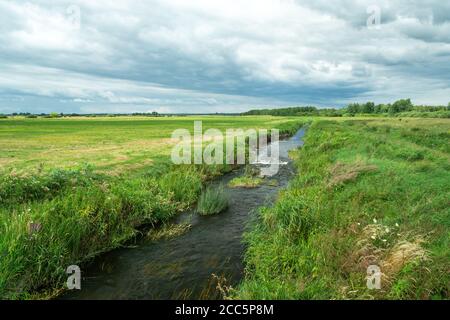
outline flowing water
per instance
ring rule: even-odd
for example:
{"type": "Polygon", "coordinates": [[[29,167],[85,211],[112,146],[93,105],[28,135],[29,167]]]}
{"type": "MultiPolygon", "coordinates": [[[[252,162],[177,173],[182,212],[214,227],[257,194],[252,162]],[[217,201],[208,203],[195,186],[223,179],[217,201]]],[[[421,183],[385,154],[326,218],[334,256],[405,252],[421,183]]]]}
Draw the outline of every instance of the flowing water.
{"type": "Polygon", "coordinates": [[[278,174],[266,179],[272,182],[253,189],[231,188],[225,186],[232,179],[243,174],[243,168],[223,176],[212,183],[216,185],[223,184],[229,196],[230,202],[227,210],[215,216],[198,216],[192,211],[181,214],[174,223],[188,223],[192,225],[191,229],[186,233],[169,240],[149,241],[143,240],[134,247],[126,247],[109,252],[95,259],[82,273],[81,290],[69,291],[61,299],[209,299],[220,298],[220,292],[216,289],[217,281],[213,274],[226,278],[226,285],[234,286],[243,278],[243,256],[245,248],[241,238],[251,217],[260,206],[272,204],[279,190],[286,186],[294,171],[288,156],[288,151],[302,146],[305,129],[300,129],[291,139],[279,141],[280,167],[278,174]]]}

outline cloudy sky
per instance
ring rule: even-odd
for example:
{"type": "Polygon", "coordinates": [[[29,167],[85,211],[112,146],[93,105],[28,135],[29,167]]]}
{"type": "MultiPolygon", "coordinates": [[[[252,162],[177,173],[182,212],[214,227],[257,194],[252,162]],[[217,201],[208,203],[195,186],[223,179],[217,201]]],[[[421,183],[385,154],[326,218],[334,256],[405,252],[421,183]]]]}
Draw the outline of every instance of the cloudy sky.
{"type": "Polygon", "coordinates": [[[148,112],[236,112],[258,107],[303,105],[342,106],[349,102],[370,100],[381,103],[409,96],[417,104],[447,104],[450,100],[450,1],[376,0],[300,1],[294,0],[134,0],[10,1],[0,0],[0,113],[21,112],[148,112]]]}

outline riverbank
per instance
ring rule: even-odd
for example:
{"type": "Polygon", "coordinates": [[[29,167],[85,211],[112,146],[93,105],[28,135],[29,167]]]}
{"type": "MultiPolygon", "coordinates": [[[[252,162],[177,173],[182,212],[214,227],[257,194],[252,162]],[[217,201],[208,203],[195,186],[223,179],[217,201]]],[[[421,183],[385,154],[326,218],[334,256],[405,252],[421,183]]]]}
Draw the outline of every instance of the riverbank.
{"type": "Polygon", "coordinates": [[[246,235],[245,280],[230,296],[241,299],[450,299],[450,240],[449,231],[450,213],[448,203],[450,196],[449,138],[450,122],[446,120],[408,119],[367,119],[323,120],[317,119],[309,128],[304,147],[292,153],[298,173],[273,207],[261,208],[258,220],[246,235]],[[367,268],[371,265],[379,266],[382,273],[380,290],[370,290],[366,284],[367,268]]]}

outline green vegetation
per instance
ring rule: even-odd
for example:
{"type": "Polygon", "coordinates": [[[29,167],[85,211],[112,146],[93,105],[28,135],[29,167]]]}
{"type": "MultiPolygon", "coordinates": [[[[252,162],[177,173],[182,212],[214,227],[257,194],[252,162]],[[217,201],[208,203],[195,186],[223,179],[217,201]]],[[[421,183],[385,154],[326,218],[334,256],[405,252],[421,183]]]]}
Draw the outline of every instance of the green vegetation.
{"type": "Polygon", "coordinates": [[[339,109],[329,108],[318,109],[318,108],[312,106],[302,107],[295,107],[275,109],[261,109],[253,110],[243,113],[243,115],[261,115],[284,116],[315,116],[336,117],[362,115],[369,115],[405,117],[446,118],[450,118],[450,102],[448,106],[433,106],[413,105],[410,99],[402,99],[390,104],[381,104],[375,105],[375,102],[357,103],[350,103],[347,107],[339,109]]]}
{"type": "Polygon", "coordinates": [[[335,109],[331,108],[319,109],[313,106],[307,106],[305,107],[295,107],[272,109],[261,109],[251,110],[242,114],[243,115],[261,115],[284,116],[328,116],[332,117],[336,116],[341,117],[344,113],[344,109],[335,109]]]}
{"type": "Polygon", "coordinates": [[[193,124],[195,120],[202,120],[204,132],[209,128],[216,128],[224,132],[229,128],[240,128],[244,129],[253,128],[279,128],[282,134],[294,132],[302,120],[294,117],[286,118],[267,116],[251,117],[215,116],[205,116],[201,117],[128,117],[66,118],[48,119],[44,118],[34,119],[29,119],[21,117],[0,120],[0,175],[11,171],[27,173],[39,167],[44,171],[60,168],[70,169],[81,166],[85,163],[93,164],[96,170],[109,175],[118,175],[128,172],[144,171],[151,167],[159,166],[168,157],[175,142],[171,139],[171,135],[174,130],[181,128],[187,128],[193,134],[193,124]]]}
{"type": "Polygon", "coordinates": [[[147,234],[147,238],[152,241],[165,240],[173,238],[181,235],[189,231],[192,226],[190,224],[186,223],[183,223],[179,224],[164,224],[162,227],[158,228],[153,228],[149,230],[147,234]]]}
{"type": "Polygon", "coordinates": [[[253,188],[257,187],[263,183],[264,179],[259,176],[260,172],[258,168],[253,165],[246,165],[244,170],[244,174],[242,176],[234,178],[229,182],[228,186],[232,188],[253,188]]]}
{"type": "Polygon", "coordinates": [[[233,297],[249,299],[450,299],[450,232],[450,212],[449,208],[450,188],[449,154],[450,122],[446,120],[412,119],[372,119],[315,120],[308,130],[304,147],[295,153],[295,164],[299,172],[279,198],[273,207],[262,208],[257,220],[245,237],[248,247],[246,253],[246,277],[242,284],[232,293],[233,297]],[[383,273],[381,290],[369,290],[365,284],[368,265],[378,265],[383,273]]]}
{"type": "Polygon", "coordinates": [[[213,188],[209,187],[202,193],[200,197],[198,202],[197,209],[200,215],[210,215],[217,214],[227,209],[228,205],[228,197],[225,191],[223,186],[213,188]]]}
{"type": "Polygon", "coordinates": [[[237,177],[233,179],[229,182],[229,187],[236,188],[254,188],[260,185],[264,182],[264,179],[258,177],[246,176],[240,176],[242,177],[237,177]]]}
{"type": "MultiPolygon", "coordinates": [[[[27,297],[29,292],[36,292],[46,288],[59,288],[64,275],[65,267],[72,264],[77,264],[99,253],[116,247],[135,235],[139,226],[145,224],[154,224],[167,221],[177,213],[192,204],[200,190],[202,182],[199,178],[199,169],[193,166],[165,173],[160,179],[144,175],[130,179],[123,177],[104,177],[104,179],[92,178],[82,170],[76,181],[70,178],[71,174],[65,174],[57,179],[26,177],[11,179],[13,186],[20,186],[16,197],[6,197],[0,210],[0,253],[1,257],[0,272],[0,296],[5,297],[27,297]],[[181,196],[171,188],[180,185],[190,192],[181,196]],[[20,197],[22,190],[32,190],[31,197],[20,197]],[[183,184],[170,184],[174,177],[179,177],[183,184]]],[[[6,190],[16,190],[10,187],[6,190]]],[[[202,168],[203,174],[206,169],[202,168]]]]}
{"type": "MultiPolygon", "coordinates": [[[[424,112],[435,115],[445,111],[405,110],[403,101],[393,117],[356,117],[314,118],[259,116],[203,116],[203,130],[210,128],[279,128],[282,135],[292,134],[304,123],[312,121],[303,148],[290,153],[299,172],[272,207],[262,208],[257,220],[246,235],[246,279],[231,295],[238,298],[335,299],[383,298],[392,299],[449,299],[450,215],[448,203],[450,188],[450,124],[448,119],[421,119],[403,118],[404,113],[424,112]],[[365,277],[367,266],[379,265],[383,271],[382,291],[367,290],[365,277]]],[[[96,255],[120,246],[140,232],[143,225],[155,226],[146,235],[153,240],[175,236],[189,230],[189,225],[171,225],[170,221],[177,213],[197,203],[199,212],[210,214],[221,212],[227,204],[223,188],[202,190],[209,179],[230,170],[230,166],[172,165],[168,157],[174,142],[170,137],[173,130],[180,128],[192,130],[195,117],[165,117],[29,118],[25,116],[0,119],[0,298],[22,298],[47,297],[58,293],[67,278],[65,267],[74,264],[82,264],[96,255]]],[[[252,183],[257,179],[248,167],[244,175],[234,182],[252,183]]]]}
{"type": "MultiPolygon", "coordinates": [[[[169,158],[171,148],[174,144],[170,137],[173,130],[180,128],[193,130],[193,120],[203,120],[203,130],[213,127],[223,130],[230,128],[280,128],[282,133],[290,132],[302,125],[298,119],[266,117],[223,117],[138,118],[78,118],[37,119],[15,118],[0,121],[0,298],[27,298],[52,296],[62,288],[67,277],[65,270],[69,265],[81,264],[98,254],[120,246],[138,233],[139,228],[144,225],[157,226],[168,223],[173,216],[196,203],[206,181],[230,169],[229,166],[184,165],[174,167],[169,158]]],[[[164,236],[186,230],[162,228],[163,232],[153,234],[148,237],[164,236]]]]}
{"type": "Polygon", "coordinates": [[[246,165],[243,175],[238,177],[233,178],[227,185],[231,188],[255,188],[261,185],[274,186],[278,186],[278,181],[274,179],[269,179],[265,177],[260,177],[260,169],[253,165],[246,165]]]}

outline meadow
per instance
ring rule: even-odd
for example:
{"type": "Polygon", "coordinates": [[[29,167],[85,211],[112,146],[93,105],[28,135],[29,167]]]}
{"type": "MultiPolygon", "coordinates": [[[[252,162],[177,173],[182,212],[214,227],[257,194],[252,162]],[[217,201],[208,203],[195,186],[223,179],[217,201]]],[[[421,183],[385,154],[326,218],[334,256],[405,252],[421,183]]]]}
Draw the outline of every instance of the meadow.
{"type": "MultiPolygon", "coordinates": [[[[30,119],[0,119],[0,297],[10,299],[50,298],[61,292],[67,277],[65,270],[68,265],[82,264],[95,256],[123,245],[138,234],[146,234],[151,238],[163,238],[167,232],[152,230],[199,201],[199,210],[205,214],[215,214],[227,207],[223,194],[203,188],[207,181],[232,169],[228,166],[187,165],[177,166],[171,164],[169,156],[174,142],[170,137],[173,130],[181,128],[192,130],[194,120],[203,120],[203,129],[254,128],[280,128],[283,134],[292,134],[303,125],[308,124],[304,147],[290,153],[298,172],[272,207],[262,207],[246,232],[245,277],[242,283],[228,292],[229,298],[262,299],[448,299],[450,290],[450,154],[450,120],[444,119],[349,117],[202,116],[198,117],[145,117],[30,119]],[[369,265],[379,265],[383,274],[381,290],[369,290],[366,285],[366,270],[369,265]]],[[[243,187],[258,187],[258,181],[250,173],[230,184],[243,187]]],[[[185,225],[173,233],[191,232],[185,225]]]]}
{"type": "Polygon", "coordinates": [[[252,117],[206,116],[202,117],[169,117],[147,118],[142,117],[34,119],[19,118],[0,120],[0,298],[42,298],[56,296],[64,286],[66,276],[65,271],[69,265],[80,264],[101,253],[120,246],[141,232],[143,224],[150,228],[165,222],[181,211],[195,204],[206,181],[231,169],[230,166],[183,165],[175,167],[170,160],[170,151],[175,142],[171,138],[172,131],[181,128],[193,130],[193,120],[203,120],[203,130],[214,128],[224,131],[229,128],[280,128],[283,134],[295,132],[302,123],[297,119],[266,116],[252,117]]]}
{"type": "Polygon", "coordinates": [[[281,192],[275,206],[262,208],[257,218],[245,236],[247,245],[245,281],[231,292],[229,297],[245,299],[450,299],[450,120],[408,119],[344,118],[344,119],[315,119],[307,131],[304,147],[291,154],[298,172],[288,188],[281,192]],[[381,273],[381,290],[370,290],[366,284],[367,268],[372,265],[379,266],[381,273]]]}
{"type": "Polygon", "coordinates": [[[214,128],[224,131],[228,128],[273,128],[283,123],[295,120],[295,117],[250,116],[242,117],[225,116],[181,117],[133,117],[88,117],[52,119],[41,118],[29,119],[22,117],[11,119],[0,120],[0,174],[13,170],[17,171],[32,170],[41,167],[49,169],[58,168],[72,168],[87,163],[95,165],[96,169],[109,174],[119,173],[125,171],[134,171],[142,167],[146,167],[162,157],[169,155],[172,147],[171,133],[178,128],[189,129],[192,133],[194,120],[203,120],[203,129],[214,128]]]}

